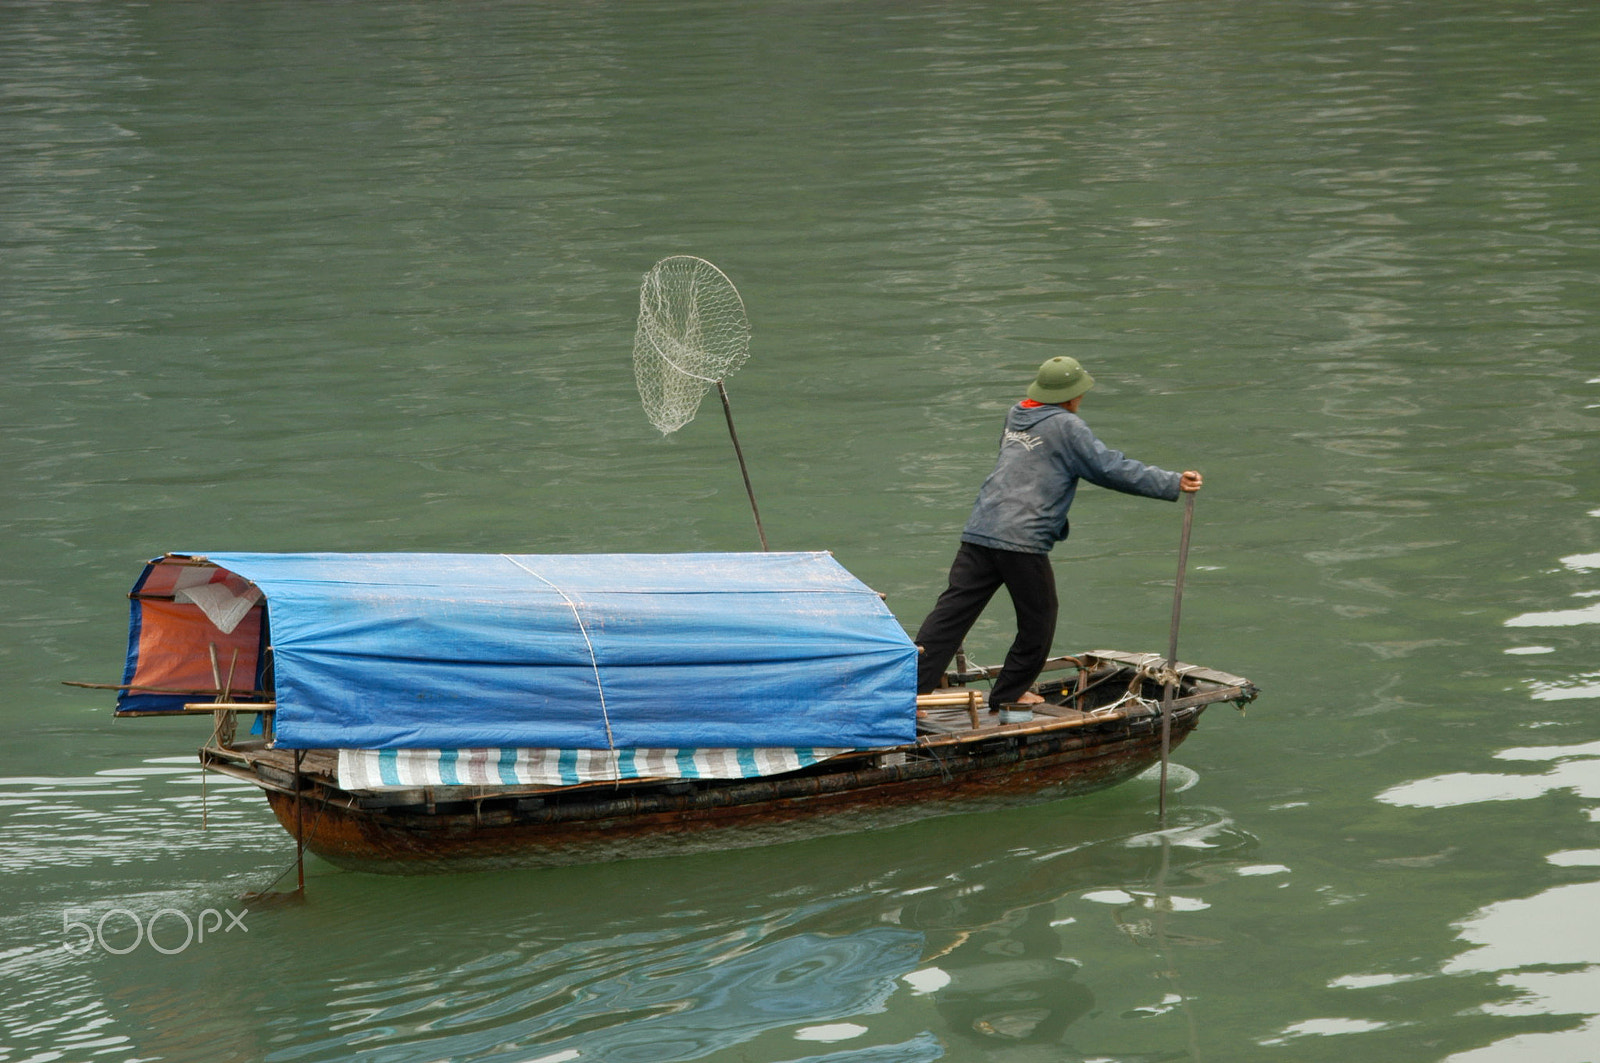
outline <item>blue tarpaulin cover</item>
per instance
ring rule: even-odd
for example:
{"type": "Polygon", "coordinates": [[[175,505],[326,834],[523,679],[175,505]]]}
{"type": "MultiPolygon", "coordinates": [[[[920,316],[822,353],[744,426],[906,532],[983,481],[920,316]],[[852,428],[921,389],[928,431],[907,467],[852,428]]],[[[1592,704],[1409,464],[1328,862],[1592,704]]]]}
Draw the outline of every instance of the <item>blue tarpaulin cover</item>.
{"type": "MultiPolygon", "coordinates": [[[[879,597],[826,553],[609,555],[283,554],[221,552],[196,555],[254,586],[263,595],[276,703],[276,744],[288,748],[554,748],[587,749],[816,746],[866,748],[911,742],[915,726],[915,647],[879,597]]],[[[144,605],[139,596],[159,558],[135,586],[127,676],[139,673],[144,605]]],[[[131,691],[124,709],[155,708],[165,703],[131,691]]],[[[195,606],[162,604],[191,612],[192,642],[206,638],[195,606]]],[[[143,642],[171,653],[175,635],[143,642]]],[[[205,654],[203,640],[186,652],[205,654]]]]}

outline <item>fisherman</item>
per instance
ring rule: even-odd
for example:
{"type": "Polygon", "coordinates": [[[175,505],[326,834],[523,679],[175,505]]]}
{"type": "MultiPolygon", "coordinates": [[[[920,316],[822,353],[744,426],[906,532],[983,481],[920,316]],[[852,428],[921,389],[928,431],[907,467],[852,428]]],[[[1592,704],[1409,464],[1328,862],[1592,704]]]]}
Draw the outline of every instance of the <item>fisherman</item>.
{"type": "Polygon", "coordinates": [[[1005,585],[1015,606],[1018,631],[988,697],[991,713],[1008,704],[1034,704],[1044,699],[1030,689],[1047,661],[1055,631],[1059,606],[1049,551],[1069,534],[1068,514],[1080,479],[1121,492],[1173,501],[1202,487],[1201,473],[1191,470],[1179,474],[1145,464],[1106,447],[1077,414],[1080,403],[1095,381],[1074,358],[1058,356],[1044,362],[1022,400],[1008,412],[995,469],[982,484],[949,573],[949,583],[915,636],[919,651],[918,693],[928,693],[940,686],[952,657],[998,588],[1005,585]]]}

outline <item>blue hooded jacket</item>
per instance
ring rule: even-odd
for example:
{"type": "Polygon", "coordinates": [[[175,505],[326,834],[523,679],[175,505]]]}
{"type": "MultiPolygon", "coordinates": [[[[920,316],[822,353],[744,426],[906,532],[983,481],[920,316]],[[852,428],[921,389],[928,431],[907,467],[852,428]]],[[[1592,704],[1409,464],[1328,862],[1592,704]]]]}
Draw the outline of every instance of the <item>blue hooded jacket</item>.
{"type": "Polygon", "coordinates": [[[1016,405],[1008,413],[996,467],[983,484],[961,537],[964,542],[1015,552],[1045,554],[1068,535],[1068,514],[1080,479],[1124,493],[1171,500],[1179,498],[1180,474],[1141,463],[1103,445],[1081,418],[1057,405],[1028,406],[1016,405]]]}

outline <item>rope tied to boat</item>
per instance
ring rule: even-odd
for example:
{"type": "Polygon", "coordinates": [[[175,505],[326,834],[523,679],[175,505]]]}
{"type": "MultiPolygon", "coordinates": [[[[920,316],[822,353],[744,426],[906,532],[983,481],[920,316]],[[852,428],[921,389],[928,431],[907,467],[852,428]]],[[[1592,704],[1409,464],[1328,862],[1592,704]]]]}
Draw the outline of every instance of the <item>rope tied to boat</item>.
{"type": "Polygon", "coordinates": [[[577,603],[559,586],[510,555],[502,554],[501,556],[548,586],[561,597],[573,614],[588,651],[598,695],[601,713],[609,750],[615,753],[617,748],[615,743],[595,649],[577,603]]]}
{"type": "Polygon", "coordinates": [[[1113,718],[1131,714],[1130,710],[1137,708],[1147,715],[1155,715],[1160,713],[1160,703],[1143,697],[1133,690],[1129,690],[1114,702],[1090,711],[1085,714],[1092,718],[1113,718]]]}
{"type": "Polygon", "coordinates": [[[1136,679],[1147,679],[1159,685],[1164,686],[1170,683],[1175,687],[1181,684],[1182,678],[1187,669],[1170,667],[1167,657],[1159,654],[1143,654],[1135,664],[1136,679]]]}

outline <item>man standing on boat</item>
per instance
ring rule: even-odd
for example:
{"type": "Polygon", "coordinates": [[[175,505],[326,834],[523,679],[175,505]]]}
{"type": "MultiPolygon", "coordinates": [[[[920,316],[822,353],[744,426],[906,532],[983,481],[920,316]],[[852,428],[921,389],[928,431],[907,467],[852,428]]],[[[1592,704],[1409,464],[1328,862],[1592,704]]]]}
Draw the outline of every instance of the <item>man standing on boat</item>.
{"type": "Polygon", "coordinates": [[[981,487],[949,574],[949,583],[915,636],[919,651],[918,693],[936,690],[963,639],[1000,586],[1005,585],[1015,606],[1018,630],[989,696],[991,712],[1008,703],[1030,704],[1043,700],[1030,689],[1048,659],[1059,608],[1049,551],[1069,533],[1068,513],[1080,479],[1117,491],[1172,501],[1203,486],[1200,472],[1190,470],[1179,474],[1145,464],[1106,447],[1077,414],[1083,396],[1094,384],[1093,378],[1071,357],[1054,357],[1042,364],[1024,399],[1008,412],[996,466],[981,487]]]}

